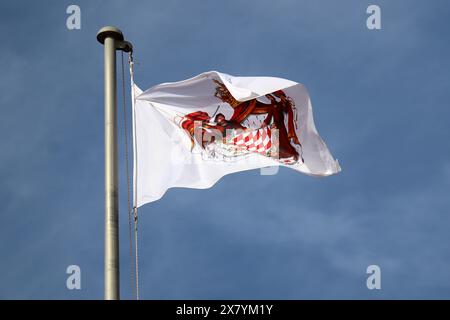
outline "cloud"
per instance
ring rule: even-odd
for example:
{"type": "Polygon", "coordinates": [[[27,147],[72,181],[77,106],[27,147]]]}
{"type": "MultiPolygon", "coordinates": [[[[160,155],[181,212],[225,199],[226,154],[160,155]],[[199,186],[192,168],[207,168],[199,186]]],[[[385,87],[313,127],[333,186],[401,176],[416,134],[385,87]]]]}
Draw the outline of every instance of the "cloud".
{"type": "MultiPolygon", "coordinates": [[[[278,175],[261,177],[256,170],[224,177],[214,188],[206,190],[172,189],[162,200],[140,209],[140,233],[141,289],[143,298],[270,298],[274,299],[323,298],[449,298],[450,290],[447,220],[449,175],[448,122],[448,42],[444,41],[445,15],[450,9],[446,1],[434,1],[433,5],[407,1],[381,1],[383,28],[379,33],[366,30],[366,2],[288,1],[277,4],[267,1],[212,3],[193,0],[188,7],[179,1],[152,2],[136,1],[131,5],[122,1],[97,2],[81,1],[82,30],[70,31],[65,28],[65,5],[35,4],[17,1],[1,9],[1,26],[7,28],[1,58],[5,63],[0,78],[2,115],[0,119],[0,255],[0,298],[102,298],[103,275],[103,145],[102,48],[95,40],[96,31],[103,25],[116,24],[135,45],[136,81],[143,88],[162,82],[181,80],[212,68],[237,75],[267,75],[280,76],[304,83],[311,94],[317,128],[344,169],[340,175],[326,179],[313,179],[282,169],[278,175]],[[65,289],[66,266],[78,263],[82,271],[82,291],[76,292],[65,289]],[[367,265],[379,264],[382,270],[382,291],[374,292],[365,287],[367,265]]],[[[123,145],[121,135],[121,277],[123,298],[130,297],[123,145]]]]}

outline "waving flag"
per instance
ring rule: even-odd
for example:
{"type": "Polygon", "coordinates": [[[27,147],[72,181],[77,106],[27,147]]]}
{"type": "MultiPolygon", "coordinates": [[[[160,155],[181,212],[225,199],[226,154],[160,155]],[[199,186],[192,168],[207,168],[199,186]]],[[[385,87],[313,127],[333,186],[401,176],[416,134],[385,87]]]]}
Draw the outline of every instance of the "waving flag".
{"type": "Polygon", "coordinates": [[[303,85],[289,80],[271,77],[236,77],[226,74],[213,71],[203,73],[193,78],[179,82],[159,84],[143,92],[133,83],[134,155],[135,159],[134,174],[135,197],[137,206],[160,199],[170,187],[182,187],[202,189],[211,187],[225,174],[271,166],[284,166],[310,175],[327,176],[340,172],[339,164],[331,155],[326,145],[317,133],[313,119],[311,102],[307,91],[303,85]]]}

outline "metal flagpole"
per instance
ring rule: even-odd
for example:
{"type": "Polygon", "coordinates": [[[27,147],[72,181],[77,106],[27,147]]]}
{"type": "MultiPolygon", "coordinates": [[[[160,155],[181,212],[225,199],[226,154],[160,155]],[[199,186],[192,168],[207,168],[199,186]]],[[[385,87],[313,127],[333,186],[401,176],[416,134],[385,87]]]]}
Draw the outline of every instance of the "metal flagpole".
{"type": "Polygon", "coordinates": [[[125,41],[121,31],[114,27],[108,26],[101,28],[97,34],[97,40],[104,45],[104,92],[105,124],[105,229],[104,274],[104,298],[107,300],[116,300],[120,299],[119,263],[119,230],[118,207],[118,171],[117,148],[117,109],[116,66],[116,50],[121,50],[127,52],[133,51],[131,43],[125,41]]]}

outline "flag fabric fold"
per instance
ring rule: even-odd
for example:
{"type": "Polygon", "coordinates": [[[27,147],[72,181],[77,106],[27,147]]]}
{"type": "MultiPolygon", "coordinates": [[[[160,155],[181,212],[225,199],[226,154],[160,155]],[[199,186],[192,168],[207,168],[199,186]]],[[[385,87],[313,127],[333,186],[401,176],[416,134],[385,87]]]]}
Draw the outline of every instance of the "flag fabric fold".
{"type": "Polygon", "coordinates": [[[236,172],[274,166],[284,166],[309,175],[326,176],[338,173],[341,169],[316,130],[313,118],[311,102],[306,88],[301,84],[289,80],[272,77],[237,77],[214,71],[209,71],[187,80],[157,85],[145,91],[140,89],[132,82],[133,109],[134,183],[135,207],[160,199],[170,187],[181,187],[202,189],[212,187],[222,176],[236,172]]]}

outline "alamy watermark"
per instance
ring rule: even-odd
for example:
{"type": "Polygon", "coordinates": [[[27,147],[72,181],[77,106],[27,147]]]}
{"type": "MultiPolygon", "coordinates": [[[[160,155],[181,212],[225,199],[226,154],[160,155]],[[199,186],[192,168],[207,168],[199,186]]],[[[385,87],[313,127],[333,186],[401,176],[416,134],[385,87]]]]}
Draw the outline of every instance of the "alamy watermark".
{"type": "Polygon", "coordinates": [[[66,18],[66,26],[68,30],[77,30],[81,29],[81,10],[79,6],[77,5],[69,5],[66,10],[66,13],[70,15],[66,18]]]}
{"type": "Polygon", "coordinates": [[[370,15],[369,16],[366,21],[366,25],[369,30],[381,30],[381,10],[379,6],[377,5],[369,5],[366,11],[366,13],[370,15]]]}
{"type": "Polygon", "coordinates": [[[70,275],[67,278],[66,282],[66,286],[68,290],[80,290],[81,288],[81,270],[79,266],[77,265],[69,265],[66,270],[66,274],[70,275]]]}
{"type": "Polygon", "coordinates": [[[367,279],[366,284],[367,288],[370,290],[376,289],[379,290],[381,289],[381,268],[377,265],[369,265],[366,270],[366,273],[370,275],[367,279]]]}

